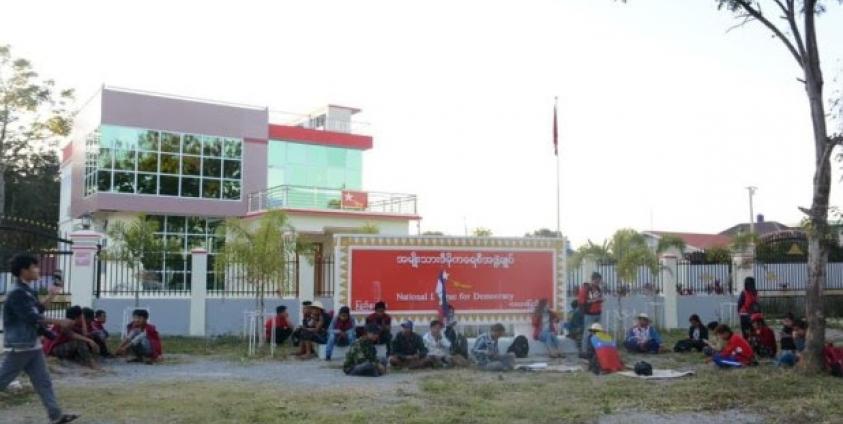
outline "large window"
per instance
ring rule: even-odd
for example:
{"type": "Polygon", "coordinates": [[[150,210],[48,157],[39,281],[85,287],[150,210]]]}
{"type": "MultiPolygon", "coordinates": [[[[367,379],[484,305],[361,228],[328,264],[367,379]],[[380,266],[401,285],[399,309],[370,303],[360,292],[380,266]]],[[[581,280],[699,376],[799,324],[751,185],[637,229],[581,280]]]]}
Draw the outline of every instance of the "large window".
{"type": "Polygon", "coordinates": [[[96,141],[92,142],[90,136],[87,144],[85,193],[89,194],[95,191],[212,199],[241,200],[242,172],[242,139],[103,125],[98,132],[96,141]]]}
{"type": "Polygon", "coordinates": [[[147,216],[148,219],[155,220],[158,224],[158,230],[156,236],[166,239],[174,245],[178,246],[179,251],[169,254],[161,253],[161,269],[153,270],[160,278],[165,288],[176,289],[189,287],[191,268],[190,253],[192,249],[199,247],[208,249],[208,288],[214,288],[216,283],[214,268],[214,258],[224,243],[224,237],[217,237],[217,230],[223,221],[218,218],[211,218],[172,216],[147,216]]]}
{"type": "Polygon", "coordinates": [[[360,190],[362,186],[361,176],[362,172],[362,154],[361,150],[274,140],[270,140],[268,151],[268,186],[286,185],[340,189],[360,190]]]}

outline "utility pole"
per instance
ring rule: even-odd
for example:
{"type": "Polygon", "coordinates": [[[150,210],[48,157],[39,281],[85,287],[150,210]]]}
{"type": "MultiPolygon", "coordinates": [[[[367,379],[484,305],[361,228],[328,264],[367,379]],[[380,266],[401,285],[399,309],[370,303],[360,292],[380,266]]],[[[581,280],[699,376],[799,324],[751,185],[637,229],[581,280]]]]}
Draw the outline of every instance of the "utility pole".
{"type": "Polygon", "coordinates": [[[754,213],[753,200],[754,195],[758,188],[755,186],[747,186],[746,189],[748,190],[749,202],[749,213],[750,219],[749,223],[750,227],[750,233],[753,234],[755,233],[755,225],[754,221],[755,217],[754,213]]]}

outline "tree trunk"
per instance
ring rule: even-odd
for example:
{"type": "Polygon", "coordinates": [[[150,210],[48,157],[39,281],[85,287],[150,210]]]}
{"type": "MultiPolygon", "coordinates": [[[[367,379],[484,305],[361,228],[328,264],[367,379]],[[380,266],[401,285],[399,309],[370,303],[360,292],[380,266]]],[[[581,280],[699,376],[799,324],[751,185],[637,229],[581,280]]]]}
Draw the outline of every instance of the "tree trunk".
{"type": "MultiPolygon", "coordinates": [[[[809,373],[820,372],[824,366],[822,351],[825,341],[825,319],[823,297],[829,248],[827,237],[829,233],[828,215],[831,179],[830,153],[832,149],[827,133],[823,100],[823,79],[819,59],[813,13],[805,13],[806,54],[803,64],[805,76],[805,86],[809,102],[814,136],[815,158],[815,173],[813,179],[813,193],[812,204],[809,212],[810,226],[808,233],[808,269],[809,277],[806,292],[806,318],[808,325],[805,350],[800,363],[803,370],[809,373]]],[[[812,6],[814,2],[807,2],[805,7],[812,6]]]]}

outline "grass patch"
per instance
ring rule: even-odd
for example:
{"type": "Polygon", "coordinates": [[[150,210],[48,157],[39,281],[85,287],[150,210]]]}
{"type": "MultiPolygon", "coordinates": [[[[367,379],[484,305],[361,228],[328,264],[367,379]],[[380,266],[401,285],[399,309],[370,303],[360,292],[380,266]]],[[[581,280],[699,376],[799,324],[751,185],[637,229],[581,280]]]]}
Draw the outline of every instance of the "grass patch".
{"type": "MultiPolygon", "coordinates": [[[[270,348],[267,343],[259,349],[254,356],[248,356],[248,341],[236,336],[204,337],[170,336],[162,336],[162,344],[165,357],[172,355],[184,355],[208,357],[244,362],[255,360],[286,360],[296,353],[296,348],[292,347],[289,343],[276,347],[274,357],[270,352],[270,348]]],[[[109,348],[113,353],[121,342],[113,337],[109,342],[109,348]]],[[[165,363],[172,362],[173,358],[169,358],[165,363]]]]}

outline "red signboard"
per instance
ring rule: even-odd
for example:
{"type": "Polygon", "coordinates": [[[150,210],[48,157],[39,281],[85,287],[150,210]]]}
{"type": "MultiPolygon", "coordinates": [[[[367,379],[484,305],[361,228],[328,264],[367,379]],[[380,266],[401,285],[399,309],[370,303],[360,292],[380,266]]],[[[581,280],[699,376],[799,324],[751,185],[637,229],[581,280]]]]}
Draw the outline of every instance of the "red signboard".
{"type": "Polygon", "coordinates": [[[437,285],[440,274],[444,270],[447,276],[446,287],[448,302],[458,312],[527,312],[532,310],[540,299],[547,299],[555,305],[555,267],[553,250],[462,249],[458,250],[390,249],[361,248],[351,248],[349,305],[354,312],[371,311],[378,300],[386,301],[389,311],[406,312],[435,312],[438,308],[437,285]]]}
{"type": "Polygon", "coordinates": [[[368,206],[368,193],[364,192],[343,190],[342,193],[342,198],[341,205],[343,209],[366,209],[368,206]]]}

